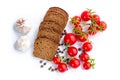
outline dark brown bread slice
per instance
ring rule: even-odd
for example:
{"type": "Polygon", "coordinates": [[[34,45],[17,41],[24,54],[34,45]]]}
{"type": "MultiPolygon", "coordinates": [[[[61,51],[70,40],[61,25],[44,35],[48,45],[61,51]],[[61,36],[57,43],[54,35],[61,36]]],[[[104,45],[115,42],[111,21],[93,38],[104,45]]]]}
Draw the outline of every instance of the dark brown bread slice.
{"type": "Polygon", "coordinates": [[[46,13],[46,14],[44,18],[44,21],[53,21],[57,23],[63,27],[63,29],[64,29],[67,22],[66,21],[65,17],[62,15],[56,12],[50,12],[46,13]]]}
{"type": "Polygon", "coordinates": [[[61,35],[49,29],[42,29],[44,30],[40,30],[38,33],[37,37],[39,38],[39,37],[43,38],[47,38],[53,41],[58,44],[59,44],[61,36],[61,35]]]}
{"type": "Polygon", "coordinates": [[[64,17],[65,21],[68,21],[68,17],[64,15],[61,13],[59,13],[55,11],[49,11],[46,13],[55,13],[53,12],[60,14],[64,17]]]}
{"type": "Polygon", "coordinates": [[[39,29],[40,30],[41,28],[41,30],[45,29],[49,29],[52,30],[61,35],[63,31],[62,25],[61,27],[59,24],[58,24],[52,21],[45,21],[41,22],[39,29]]]}
{"type": "Polygon", "coordinates": [[[44,59],[49,60],[47,61],[52,61],[53,58],[56,53],[58,46],[59,45],[50,40],[46,38],[39,38],[35,40],[34,47],[34,53],[33,51],[34,56],[44,59]]]}
{"type": "Polygon", "coordinates": [[[59,13],[63,15],[63,16],[68,18],[69,16],[67,12],[61,8],[57,7],[50,7],[48,11],[51,11],[59,13]]]}

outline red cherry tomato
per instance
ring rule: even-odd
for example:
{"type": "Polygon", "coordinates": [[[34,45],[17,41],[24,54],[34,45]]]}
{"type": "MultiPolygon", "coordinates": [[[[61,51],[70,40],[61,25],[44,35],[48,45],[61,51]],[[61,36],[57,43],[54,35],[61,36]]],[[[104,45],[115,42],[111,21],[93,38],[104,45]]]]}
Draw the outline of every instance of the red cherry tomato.
{"type": "Polygon", "coordinates": [[[85,42],[88,38],[88,34],[84,32],[81,32],[77,37],[80,42],[85,42]]]}
{"type": "Polygon", "coordinates": [[[58,71],[61,72],[65,72],[67,69],[67,65],[64,63],[59,63],[57,69],[58,67],[58,71]]]}
{"type": "Polygon", "coordinates": [[[97,32],[97,30],[95,26],[90,26],[88,29],[88,34],[91,35],[95,35],[97,32]]]}
{"type": "Polygon", "coordinates": [[[55,64],[59,64],[61,62],[60,58],[56,57],[55,58],[54,56],[53,61],[55,64]]]}
{"type": "Polygon", "coordinates": [[[81,18],[78,16],[74,16],[71,20],[72,23],[75,24],[80,24],[81,18]]]}
{"type": "Polygon", "coordinates": [[[88,11],[83,11],[81,14],[81,19],[84,21],[89,21],[91,18],[91,13],[88,11]]]}
{"type": "Polygon", "coordinates": [[[82,31],[82,27],[81,26],[77,24],[78,25],[74,24],[74,31],[76,34],[80,34],[82,31]]]}
{"type": "Polygon", "coordinates": [[[73,57],[76,56],[78,52],[77,48],[72,46],[73,47],[69,47],[67,51],[69,56],[73,57]]]}
{"type": "Polygon", "coordinates": [[[89,62],[84,62],[83,67],[85,70],[89,70],[91,67],[91,63],[89,62]]]}
{"type": "Polygon", "coordinates": [[[80,65],[80,60],[76,58],[74,58],[70,60],[69,65],[73,68],[78,68],[80,65]]]}
{"type": "Polygon", "coordinates": [[[87,52],[91,51],[92,50],[92,46],[91,42],[86,42],[82,45],[82,49],[87,52]]]}
{"type": "Polygon", "coordinates": [[[71,45],[72,45],[76,42],[76,38],[75,34],[71,33],[69,33],[65,35],[64,39],[64,43],[71,45]]]}
{"type": "Polygon", "coordinates": [[[91,21],[97,24],[100,24],[100,19],[99,15],[95,14],[94,14],[91,19],[91,21]]]}
{"type": "Polygon", "coordinates": [[[84,52],[80,55],[79,56],[80,60],[86,62],[89,60],[89,55],[85,52],[84,52]]]}
{"type": "Polygon", "coordinates": [[[102,31],[105,31],[107,27],[107,24],[103,21],[100,22],[100,28],[101,26],[100,30],[102,31]]]}

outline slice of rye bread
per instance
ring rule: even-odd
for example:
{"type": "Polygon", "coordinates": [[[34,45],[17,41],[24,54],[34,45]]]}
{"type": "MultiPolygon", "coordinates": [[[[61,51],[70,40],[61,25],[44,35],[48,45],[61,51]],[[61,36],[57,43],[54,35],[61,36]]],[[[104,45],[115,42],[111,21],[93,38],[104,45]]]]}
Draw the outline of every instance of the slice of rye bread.
{"type": "Polygon", "coordinates": [[[48,11],[58,12],[59,13],[63,15],[65,16],[63,17],[69,17],[68,13],[64,10],[62,8],[56,7],[50,7],[48,11]]]}
{"type": "Polygon", "coordinates": [[[61,36],[61,35],[57,33],[52,30],[48,29],[42,29],[44,30],[40,30],[38,33],[37,38],[41,37],[42,38],[47,38],[53,41],[58,44],[59,44],[61,36]]]}
{"type": "Polygon", "coordinates": [[[60,14],[64,17],[65,21],[68,21],[68,17],[63,15],[63,14],[57,12],[53,11],[48,11],[47,14],[54,13],[55,12],[56,14],[60,14]]]}
{"type": "Polygon", "coordinates": [[[66,20],[64,16],[56,12],[49,12],[47,13],[46,14],[44,18],[44,21],[53,21],[57,23],[63,27],[64,29],[67,23],[66,20]]]}
{"type": "Polygon", "coordinates": [[[47,61],[52,61],[53,58],[56,53],[58,46],[59,45],[54,42],[46,38],[39,38],[35,40],[34,47],[34,53],[33,51],[34,56],[44,59],[49,60],[47,61]]]}
{"type": "Polygon", "coordinates": [[[56,12],[62,14],[66,19],[67,21],[69,16],[68,13],[66,11],[58,7],[52,7],[50,8],[49,8],[48,12],[56,12]]]}
{"type": "Polygon", "coordinates": [[[63,30],[62,26],[61,26],[55,22],[51,21],[45,21],[41,22],[41,23],[39,27],[39,30],[48,29],[52,30],[61,35],[63,31],[63,30]]]}

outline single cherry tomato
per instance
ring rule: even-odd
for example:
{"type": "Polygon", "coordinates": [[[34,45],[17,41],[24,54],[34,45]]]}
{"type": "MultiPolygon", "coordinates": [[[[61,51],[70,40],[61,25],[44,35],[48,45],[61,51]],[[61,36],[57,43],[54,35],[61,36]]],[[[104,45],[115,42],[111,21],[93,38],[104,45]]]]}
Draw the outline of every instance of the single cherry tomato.
{"type": "Polygon", "coordinates": [[[54,56],[53,61],[55,64],[59,64],[61,61],[62,60],[58,57],[55,57],[54,56]]]}
{"type": "Polygon", "coordinates": [[[83,11],[81,14],[81,19],[84,21],[89,21],[91,18],[91,13],[88,11],[83,11]]]}
{"type": "Polygon", "coordinates": [[[91,51],[92,50],[92,46],[91,42],[86,42],[82,45],[82,49],[87,52],[91,51]]]}
{"type": "Polygon", "coordinates": [[[80,24],[81,18],[78,16],[74,16],[71,20],[72,23],[75,24],[80,24]]]}
{"type": "Polygon", "coordinates": [[[89,55],[85,52],[84,52],[80,55],[79,56],[80,60],[86,62],[89,60],[89,55]]]}
{"type": "Polygon", "coordinates": [[[71,45],[72,45],[76,42],[76,38],[75,34],[71,33],[69,33],[65,35],[64,39],[64,43],[71,45]]]}
{"type": "Polygon", "coordinates": [[[89,70],[91,67],[91,63],[89,62],[85,62],[83,63],[83,67],[85,70],[89,70]]]}
{"type": "Polygon", "coordinates": [[[91,35],[95,35],[97,32],[97,30],[95,26],[90,26],[88,29],[88,34],[91,35]]]}
{"type": "Polygon", "coordinates": [[[100,19],[99,15],[95,14],[93,15],[92,16],[91,20],[93,23],[100,24],[100,19]]]}
{"type": "Polygon", "coordinates": [[[81,32],[77,37],[80,42],[85,42],[88,38],[88,34],[84,32],[81,32]]]}
{"type": "Polygon", "coordinates": [[[74,24],[74,31],[76,34],[80,34],[82,31],[82,27],[81,26],[77,24],[78,25],[74,24]]]}
{"type": "Polygon", "coordinates": [[[64,63],[59,63],[57,68],[59,72],[65,72],[67,69],[67,65],[64,63]]]}
{"type": "Polygon", "coordinates": [[[107,27],[107,24],[103,21],[101,21],[100,24],[100,29],[101,31],[105,31],[107,27]]]}
{"type": "Polygon", "coordinates": [[[76,56],[78,52],[77,48],[72,46],[73,47],[69,47],[67,51],[69,56],[73,57],[76,56]]]}
{"type": "Polygon", "coordinates": [[[76,58],[74,58],[70,60],[69,65],[73,68],[78,68],[80,65],[80,60],[76,58]]]}

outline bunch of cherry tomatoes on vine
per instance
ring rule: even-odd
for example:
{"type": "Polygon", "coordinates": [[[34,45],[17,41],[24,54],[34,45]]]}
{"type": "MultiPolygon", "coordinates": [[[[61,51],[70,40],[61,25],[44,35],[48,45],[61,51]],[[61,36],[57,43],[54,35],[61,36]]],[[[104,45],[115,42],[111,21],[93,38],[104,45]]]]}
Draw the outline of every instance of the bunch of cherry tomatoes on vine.
{"type": "Polygon", "coordinates": [[[88,53],[89,52],[91,51],[93,47],[91,41],[88,40],[89,36],[93,36],[98,33],[97,32],[101,31],[102,32],[106,30],[107,26],[107,24],[103,21],[101,21],[100,16],[96,14],[90,9],[86,9],[88,10],[83,11],[80,16],[73,16],[75,17],[71,18],[71,22],[73,27],[73,32],[71,33],[67,33],[64,37],[64,43],[66,47],[66,53],[69,58],[63,59],[59,56],[55,56],[53,59],[53,61],[57,66],[58,71],[60,72],[64,72],[68,70],[68,66],[74,68],[78,68],[81,64],[83,68],[83,69],[88,70],[92,67],[93,69],[95,64],[94,59],[91,58],[88,53]],[[74,46],[73,46],[77,41],[82,43],[81,48],[81,53],[78,53],[78,49],[74,46]],[[78,57],[76,56],[79,55],[78,57]]]}

